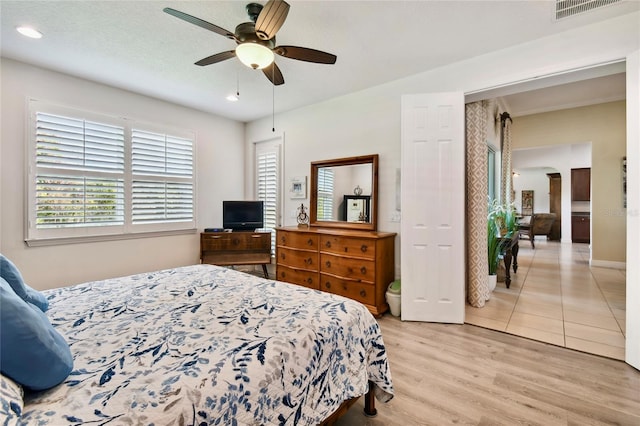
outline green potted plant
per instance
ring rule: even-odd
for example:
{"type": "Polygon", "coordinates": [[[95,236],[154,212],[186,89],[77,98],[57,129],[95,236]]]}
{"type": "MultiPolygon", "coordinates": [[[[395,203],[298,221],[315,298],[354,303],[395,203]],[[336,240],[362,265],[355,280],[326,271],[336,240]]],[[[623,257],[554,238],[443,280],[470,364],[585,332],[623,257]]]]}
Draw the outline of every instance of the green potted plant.
{"type": "Polygon", "coordinates": [[[487,226],[488,267],[489,275],[489,287],[492,292],[497,282],[497,271],[502,252],[506,243],[517,231],[516,212],[514,206],[499,203],[497,200],[490,200],[488,207],[487,226]]]}

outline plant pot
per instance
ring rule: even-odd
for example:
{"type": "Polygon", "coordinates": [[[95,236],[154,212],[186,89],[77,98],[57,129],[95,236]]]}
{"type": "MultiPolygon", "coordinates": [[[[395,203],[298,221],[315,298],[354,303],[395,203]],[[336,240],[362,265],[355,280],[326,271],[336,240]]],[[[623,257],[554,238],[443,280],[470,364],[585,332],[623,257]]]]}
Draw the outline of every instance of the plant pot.
{"type": "Polygon", "coordinates": [[[393,293],[389,291],[385,292],[386,300],[389,305],[390,309],[390,313],[394,316],[399,317],[401,313],[401,295],[397,293],[393,293]]]}
{"type": "Polygon", "coordinates": [[[400,280],[396,280],[389,285],[387,290],[385,294],[387,303],[389,304],[391,314],[396,317],[400,316],[401,312],[401,285],[400,280]]]}
{"type": "Polygon", "coordinates": [[[497,275],[493,274],[495,275],[488,275],[488,282],[489,292],[493,292],[495,290],[497,283],[497,275]]]}

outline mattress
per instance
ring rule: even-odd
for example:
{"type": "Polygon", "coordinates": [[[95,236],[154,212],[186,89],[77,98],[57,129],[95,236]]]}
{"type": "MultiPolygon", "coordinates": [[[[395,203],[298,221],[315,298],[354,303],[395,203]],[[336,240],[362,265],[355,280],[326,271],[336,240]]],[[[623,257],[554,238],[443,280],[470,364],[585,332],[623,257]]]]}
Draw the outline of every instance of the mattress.
{"type": "Polygon", "coordinates": [[[25,406],[21,420],[27,424],[78,425],[88,424],[219,425],[315,425],[329,416],[346,400],[363,395],[372,382],[378,400],[385,402],[393,398],[393,386],[383,340],[377,322],[363,305],[349,299],[212,265],[195,265],[45,291],[51,305],[47,314],[55,327],[69,343],[74,357],[73,372],[61,385],[44,392],[25,394],[25,406]]]}

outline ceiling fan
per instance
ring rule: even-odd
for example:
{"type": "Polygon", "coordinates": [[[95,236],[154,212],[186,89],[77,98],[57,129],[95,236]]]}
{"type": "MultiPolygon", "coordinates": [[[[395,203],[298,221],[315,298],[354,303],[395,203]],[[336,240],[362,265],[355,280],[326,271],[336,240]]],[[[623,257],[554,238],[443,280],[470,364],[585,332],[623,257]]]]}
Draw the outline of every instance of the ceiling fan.
{"type": "Polygon", "coordinates": [[[250,3],[245,7],[252,22],[240,23],[235,29],[234,33],[206,21],[171,8],[164,8],[163,11],[180,19],[221,35],[235,41],[238,45],[235,50],[221,52],[207,57],[195,62],[196,65],[203,66],[217,63],[237,56],[244,64],[254,69],[261,69],[267,78],[275,85],[284,84],[284,78],[279,68],[274,61],[276,54],[288,58],[304,61],[323,64],[335,64],[337,56],[326,52],[308,48],[293,46],[276,46],[275,35],[284,23],[291,5],[282,0],[269,0],[264,6],[257,3],[250,3]]]}

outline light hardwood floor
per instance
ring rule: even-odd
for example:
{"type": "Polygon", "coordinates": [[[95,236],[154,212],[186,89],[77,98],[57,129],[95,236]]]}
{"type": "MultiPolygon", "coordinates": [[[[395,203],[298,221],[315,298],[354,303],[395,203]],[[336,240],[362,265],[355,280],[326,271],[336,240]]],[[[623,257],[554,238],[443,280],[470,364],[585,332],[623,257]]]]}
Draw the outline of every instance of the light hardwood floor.
{"type": "Polygon", "coordinates": [[[625,347],[626,279],[624,271],[613,269],[589,266],[589,249],[587,244],[563,244],[536,238],[536,248],[532,249],[528,240],[520,240],[519,267],[517,273],[512,275],[511,287],[507,289],[504,283],[499,282],[490,299],[483,308],[473,308],[467,304],[465,322],[472,324],[586,352],[623,360],[625,347]]]}
{"type": "Polygon", "coordinates": [[[404,322],[387,314],[379,320],[388,354],[396,397],[387,404],[377,402],[378,415],[374,418],[365,418],[361,399],[337,422],[339,426],[426,425],[618,425],[640,425],[640,372],[622,362],[471,325],[462,325],[404,322]]]}

